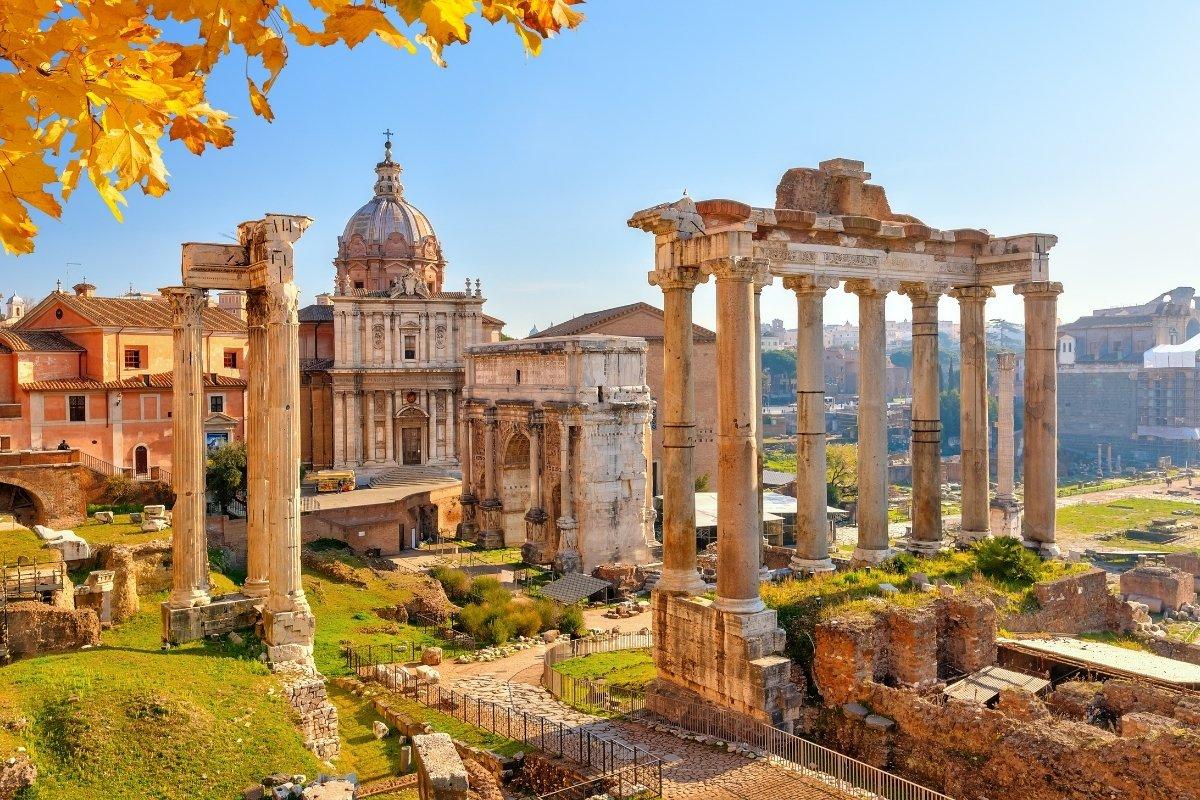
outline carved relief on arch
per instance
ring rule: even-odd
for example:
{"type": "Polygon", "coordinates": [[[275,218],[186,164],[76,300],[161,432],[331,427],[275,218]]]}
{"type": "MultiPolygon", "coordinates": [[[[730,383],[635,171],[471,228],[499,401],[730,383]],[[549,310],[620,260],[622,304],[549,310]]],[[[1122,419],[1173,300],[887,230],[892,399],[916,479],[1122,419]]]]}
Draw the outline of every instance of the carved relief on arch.
{"type": "Polygon", "coordinates": [[[362,257],[366,255],[367,249],[364,239],[359,234],[354,234],[346,245],[346,252],[351,257],[362,257]]]}
{"type": "Polygon", "coordinates": [[[394,231],[389,236],[383,246],[383,252],[386,257],[405,257],[409,256],[411,252],[411,245],[401,233],[394,231]]]}
{"type": "Polygon", "coordinates": [[[543,464],[543,469],[547,476],[547,483],[552,479],[556,482],[560,467],[561,427],[560,422],[548,420],[544,427],[543,464]]]}

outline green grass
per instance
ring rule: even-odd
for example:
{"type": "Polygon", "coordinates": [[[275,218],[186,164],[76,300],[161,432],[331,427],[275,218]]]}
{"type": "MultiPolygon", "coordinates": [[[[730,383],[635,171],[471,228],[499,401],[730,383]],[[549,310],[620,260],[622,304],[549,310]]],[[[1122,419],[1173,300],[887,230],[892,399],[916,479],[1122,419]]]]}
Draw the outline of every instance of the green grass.
{"type": "Polygon", "coordinates": [[[644,689],[657,675],[651,651],[646,649],[598,653],[569,659],[560,663],[553,668],[557,671],[572,678],[603,682],[609,686],[627,689],[644,689]]]}
{"type": "MultiPolygon", "coordinates": [[[[1200,506],[1192,503],[1148,498],[1126,498],[1103,503],[1081,503],[1060,508],[1056,511],[1056,524],[1059,535],[1087,535],[1143,528],[1153,519],[1173,517],[1173,512],[1180,511],[1200,512],[1200,506]]],[[[1157,549],[1144,542],[1136,542],[1133,546],[1137,549],[1157,549]]],[[[1178,518],[1187,522],[1187,516],[1178,518]]]]}
{"type": "Polygon", "coordinates": [[[1131,650],[1142,651],[1148,650],[1141,642],[1130,636],[1106,631],[1104,632],[1097,632],[1083,633],[1079,635],[1080,639],[1102,643],[1131,650]]]}
{"type": "MultiPolygon", "coordinates": [[[[86,540],[93,549],[105,544],[137,544],[149,541],[171,538],[171,529],[150,533],[141,532],[138,525],[130,522],[128,514],[116,516],[113,524],[100,524],[92,521],[70,528],[79,536],[86,540]]],[[[35,561],[42,561],[52,557],[52,550],[43,547],[42,541],[29,529],[17,528],[0,532],[0,564],[11,564],[23,556],[35,561]]]]}
{"type": "MultiPolygon", "coordinates": [[[[30,723],[21,731],[0,726],[0,753],[24,745],[39,768],[38,780],[21,800],[99,800],[120,796],[165,800],[234,797],[262,776],[277,771],[315,774],[321,767],[303,745],[275,678],[255,656],[252,645],[233,646],[226,641],[192,643],[162,653],[159,647],[159,603],[165,595],[143,598],[143,610],[131,621],[103,636],[103,647],[18,661],[0,671],[0,715],[6,723],[22,718],[30,723]]],[[[217,574],[213,580],[220,591],[232,588],[217,574]]]]}
{"type": "MultiPolygon", "coordinates": [[[[388,706],[413,718],[423,720],[437,731],[447,733],[453,738],[471,746],[492,751],[498,754],[510,757],[528,748],[521,742],[504,737],[475,726],[443,712],[432,709],[418,703],[412,699],[397,693],[388,693],[388,706]]],[[[490,712],[484,708],[485,719],[490,719],[490,712]]]]}
{"type": "Polygon", "coordinates": [[[342,739],[341,756],[336,765],[340,772],[355,772],[361,782],[366,783],[400,774],[400,748],[403,743],[402,737],[394,735],[381,739],[375,739],[372,726],[374,722],[381,719],[371,704],[330,682],[327,687],[330,700],[337,707],[339,716],[339,728],[342,739]]]}
{"type": "Polygon", "coordinates": [[[44,547],[42,542],[31,530],[24,528],[14,528],[10,530],[0,531],[0,564],[11,564],[23,557],[35,562],[53,559],[57,560],[56,552],[44,547]]]}

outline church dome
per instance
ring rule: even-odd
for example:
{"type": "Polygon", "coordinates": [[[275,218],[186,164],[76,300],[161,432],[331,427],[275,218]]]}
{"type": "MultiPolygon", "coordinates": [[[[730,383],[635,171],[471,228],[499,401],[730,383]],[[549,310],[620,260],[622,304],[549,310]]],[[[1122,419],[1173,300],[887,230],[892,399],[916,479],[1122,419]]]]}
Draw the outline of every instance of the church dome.
{"type": "Polygon", "coordinates": [[[400,180],[401,166],[392,160],[390,140],[385,146],[385,159],[377,164],[375,170],[377,178],[374,188],[374,197],[351,216],[345,227],[342,237],[342,242],[348,242],[356,235],[362,238],[366,245],[383,245],[393,233],[398,233],[411,245],[419,244],[424,238],[434,236],[434,231],[427,217],[419,210],[405,200],[400,180]]]}

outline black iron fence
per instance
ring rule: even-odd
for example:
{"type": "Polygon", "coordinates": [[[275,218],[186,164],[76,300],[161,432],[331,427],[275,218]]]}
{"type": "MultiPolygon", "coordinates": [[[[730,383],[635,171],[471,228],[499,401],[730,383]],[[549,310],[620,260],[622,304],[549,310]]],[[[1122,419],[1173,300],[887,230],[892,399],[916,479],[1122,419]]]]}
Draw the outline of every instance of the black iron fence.
{"type": "Polygon", "coordinates": [[[641,794],[648,797],[662,797],[662,760],[645,750],[593,733],[589,725],[577,726],[442,687],[419,679],[400,664],[377,663],[354,669],[362,678],[375,681],[414,700],[420,704],[474,726],[557,757],[567,759],[599,773],[598,777],[620,782],[634,796],[638,795],[637,787],[643,787],[641,794]]]}
{"type": "Polygon", "coordinates": [[[591,713],[627,715],[645,708],[645,694],[641,689],[614,687],[599,681],[569,676],[555,669],[556,665],[566,660],[598,653],[637,649],[650,649],[653,645],[652,634],[625,633],[594,638],[570,640],[557,643],[547,649],[544,663],[542,685],[556,698],[572,706],[591,713]]]}

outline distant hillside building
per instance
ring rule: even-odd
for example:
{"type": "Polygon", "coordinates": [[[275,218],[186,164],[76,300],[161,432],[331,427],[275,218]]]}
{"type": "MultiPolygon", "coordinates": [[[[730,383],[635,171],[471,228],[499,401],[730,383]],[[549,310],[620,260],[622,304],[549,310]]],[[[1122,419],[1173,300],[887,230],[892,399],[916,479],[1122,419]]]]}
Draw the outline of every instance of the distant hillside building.
{"type": "Polygon", "coordinates": [[[1170,455],[1179,460],[1196,459],[1192,446],[1183,444],[1178,431],[1189,427],[1188,400],[1183,397],[1196,369],[1194,354],[1187,365],[1181,365],[1186,355],[1181,349],[1172,360],[1164,355],[1200,335],[1200,314],[1193,287],[1178,287],[1141,305],[1100,309],[1059,329],[1058,397],[1060,458],[1067,469],[1094,470],[1107,474],[1123,466],[1142,466],[1155,463],[1160,456],[1170,455]],[[1149,357],[1157,349],[1162,357],[1149,357]]]}

